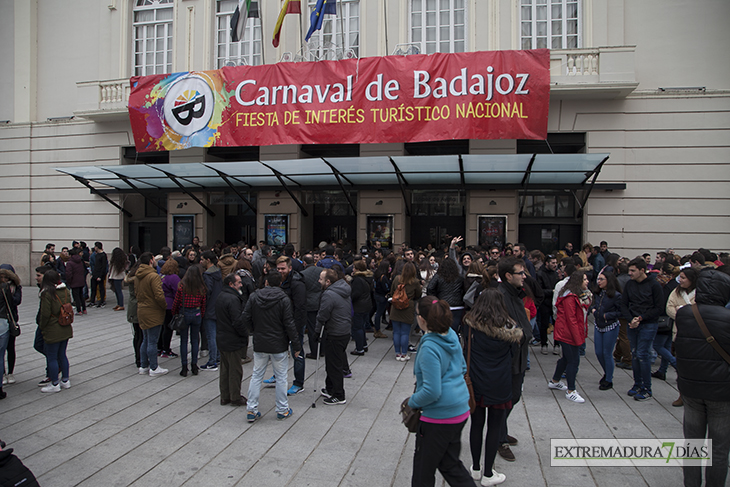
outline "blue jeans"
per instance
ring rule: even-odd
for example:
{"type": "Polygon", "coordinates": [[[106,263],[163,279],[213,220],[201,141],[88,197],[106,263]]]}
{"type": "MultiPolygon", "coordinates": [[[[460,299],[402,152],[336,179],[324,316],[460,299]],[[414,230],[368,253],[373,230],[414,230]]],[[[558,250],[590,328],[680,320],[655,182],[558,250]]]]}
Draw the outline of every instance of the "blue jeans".
{"type": "Polygon", "coordinates": [[[110,282],[113,286],[114,292],[116,297],[117,305],[120,306],[124,306],[124,298],[122,290],[122,279],[110,279],[110,282]]]}
{"type": "Polygon", "coordinates": [[[653,348],[661,358],[661,363],[658,372],[665,374],[669,365],[676,369],[676,358],[671,354],[672,335],[671,334],[657,334],[653,343],[653,348]]]}
{"type": "Polygon", "coordinates": [[[352,322],[352,336],[355,342],[355,349],[362,352],[367,344],[365,331],[365,327],[368,322],[369,318],[369,312],[363,313],[355,313],[352,322]]]}
{"type": "Polygon", "coordinates": [[[68,340],[63,340],[63,341],[50,344],[45,342],[45,352],[49,377],[52,381],[53,385],[57,385],[59,381],[58,379],[59,369],[60,369],[62,380],[66,381],[69,377],[69,363],[66,354],[68,340]]]}
{"type": "Polygon", "coordinates": [[[458,334],[461,328],[461,323],[464,312],[463,308],[459,309],[452,309],[452,329],[458,334]]]}
{"type": "Polygon", "coordinates": [[[658,323],[640,323],[638,327],[634,328],[629,327],[627,332],[631,348],[632,356],[632,365],[634,380],[634,386],[651,392],[651,360],[650,351],[656,335],[658,323]]]}
{"type": "MultiPolygon", "coordinates": [[[[5,355],[7,348],[10,336],[9,330],[0,336],[0,378],[5,374],[5,355]]],[[[0,388],[2,387],[0,383],[0,388]]]]}
{"type": "Polygon", "coordinates": [[[254,366],[252,374],[248,393],[247,410],[254,413],[258,410],[261,388],[267,365],[271,361],[274,374],[277,377],[275,394],[276,398],[276,413],[284,413],[288,411],[289,407],[286,393],[287,387],[288,351],[273,354],[257,352],[254,351],[254,366]]]}
{"type": "MultiPolygon", "coordinates": [[[[730,449],[730,408],[730,402],[702,400],[683,396],[684,408],[684,416],[683,427],[684,437],[698,439],[705,438],[712,439],[712,466],[705,467],[705,483],[707,487],[725,485],[728,469],[728,453],[730,449]]],[[[683,470],[685,487],[700,487],[702,483],[702,467],[698,466],[689,467],[685,466],[683,470]]]]}
{"type": "Polygon", "coordinates": [[[386,311],[388,304],[387,298],[384,296],[376,293],[374,294],[376,306],[376,311],[374,317],[374,321],[373,326],[376,331],[380,331],[381,324],[381,320],[386,311]]]}
{"type": "Polygon", "coordinates": [[[140,350],[140,360],[142,368],[149,368],[154,371],[158,367],[157,354],[157,345],[160,334],[162,330],[162,324],[148,329],[142,329],[143,337],[143,341],[140,350]]]}
{"type": "Polygon", "coordinates": [[[396,354],[404,355],[408,353],[409,333],[410,335],[411,324],[393,320],[392,322],[393,330],[393,340],[396,354]]]}
{"type": "Polygon", "coordinates": [[[209,353],[208,364],[216,364],[220,362],[220,357],[217,350],[216,333],[216,320],[208,318],[203,318],[203,328],[207,338],[209,353]]]}
{"type": "Polygon", "coordinates": [[[594,344],[596,356],[604,372],[606,382],[613,382],[613,378],[615,366],[613,358],[613,352],[619,333],[620,327],[618,326],[608,332],[601,332],[596,326],[594,333],[594,344]]]}
{"type": "Polygon", "coordinates": [[[580,361],[579,346],[570,345],[562,342],[560,342],[562,354],[556,365],[555,371],[553,377],[553,382],[559,382],[563,373],[565,371],[568,389],[572,391],[575,390],[575,381],[577,374],[580,361]]]}
{"type": "Polygon", "coordinates": [[[201,312],[199,308],[193,309],[182,309],[185,318],[184,323],[180,330],[180,352],[181,362],[184,367],[188,364],[188,335],[190,335],[191,349],[191,363],[197,366],[198,360],[200,330],[202,319],[201,312]]]}

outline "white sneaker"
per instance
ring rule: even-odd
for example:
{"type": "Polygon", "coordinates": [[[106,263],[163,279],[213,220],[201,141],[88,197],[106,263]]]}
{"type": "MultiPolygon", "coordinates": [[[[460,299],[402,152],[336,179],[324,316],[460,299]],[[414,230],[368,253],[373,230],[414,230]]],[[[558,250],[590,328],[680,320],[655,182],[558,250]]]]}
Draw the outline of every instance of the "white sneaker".
{"type": "Polygon", "coordinates": [[[483,476],[480,481],[481,486],[485,487],[497,485],[503,483],[506,479],[506,475],[492,470],[492,476],[490,477],[483,476]]]}
{"type": "Polygon", "coordinates": [[[157,368],[153,370],[149,370],[149,375],[152,377],[164,375],[168,373],[168,369],[165,369],[159,366],[157,368]]]}
{"type": "Polygon", "coordinates": [[[16,383],[16,379],[15,379],[13,374],[7,374],[7,383],[12,384],[16,383]]]}
{"type": "Polygon", "coordinates": [[[141,375],[148,375],[149,371],[149,368],[147,367],[140,367],[138,370],[138,374],[141,375]]]}
{"type": "Polygon", "coordinates": [[[481,473],[481,469],[475,470],[473,466],[473,464],[470,469],[470,472],[473,479],[478,481],[480,480],[482,476],[481,473]]]}
{"type": "Polygon", "coordinates": [[[551,389],[555,389],[565,391],[567,391],[568,388],[566,384],[562,381],[555,383],[551,381],[548,381],[548,387],[551,389]]]}
{"type": "Polygon", "coordinates": [[[70,389],[71,387],[70,379],[65,381],[61,380],[60,383],[61,388],[64,389],[70,389]]]}
{"type": "Polygon", "coordinates": [[[9,381],[8,382],[8,378],[7,375],[3,375],[2,384],[3,385],[7,385],[9,381]]]}
{"type": "Polygon", "coordinates": [[[583,403],[585,402],[584,398],[581,397],[578,392],[574,390],[574,391],[570,392],[566,391],[566,398],[569,400],[573,402],[579,403],[583,403]]]}
{"type": "Polygon", "coordinates": [[[402,355],[402,361],[409,361],[411,357],[410,358],[410,354],[404,354],[406,355],[402,355]]]}
{"type": "Polygon", "coordinates": [[[397,362],[398,361],[402,361],[402,359],[401,355],[399,355],[397,354],[395,358],[397,362]]]}
{"type": "Polygon", "coordinates": [[[41,392],[44,393],[53,393],[60,392],[61,388],[60,383],[55,385],[54,386],[52,383],[48,385],[42,388],[41,387],[41,392]]]}

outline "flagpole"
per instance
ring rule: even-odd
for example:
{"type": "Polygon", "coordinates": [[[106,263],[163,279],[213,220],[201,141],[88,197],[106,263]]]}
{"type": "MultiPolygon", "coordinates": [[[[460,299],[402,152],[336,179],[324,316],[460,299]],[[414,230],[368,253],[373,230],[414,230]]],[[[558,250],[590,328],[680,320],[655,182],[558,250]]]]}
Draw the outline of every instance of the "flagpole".
{"type": "Polygon", "coordinates": [[[263,8],[262,1],[258,1],[258,11],[260,26],[261,43],[262,59],[262,64],[266,65],[265,56],[265,49],[264,47],[266,43],[264,40],[264,33],[263,29],[264,25],[262,13],[263,8]]]}
{"type": "Polygon", "coordinates": [[[344,13],[342,4],[342,0],[339,0],[339,7],[340,19],[341,27],[342,45],[343,57],[344,59],[344,55],[346,48],[345,38],[344,25],[344,13]]]}
{"type": "MultiPolygon", "coordinates": [[[[304,58],[304,36],[302,24],[303,21],[302,8],[300,3],[299,21],[300,41],[300,50],[302,54],[302,58],[304,58]]],[[[305,7],[308,8],[308,5],[305,7]]],[[[307,0],[302,0],[305,1],[307,0]]]]}
{"type": "Polygon", "coordinates": [[[385,40],[386,50],[385,54],[386,56],[390,54],[388,43],[388,32],[387,11],[387,5],[386,0],[383,0],[384,12],[384,18],[385,30],[384,28],[385,36],[385,40]]]}

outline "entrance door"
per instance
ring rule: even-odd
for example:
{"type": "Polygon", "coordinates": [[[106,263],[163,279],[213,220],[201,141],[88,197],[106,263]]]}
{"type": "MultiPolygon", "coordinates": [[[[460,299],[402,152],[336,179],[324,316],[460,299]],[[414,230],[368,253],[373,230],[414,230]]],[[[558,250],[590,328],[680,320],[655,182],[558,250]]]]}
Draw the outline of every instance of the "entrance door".
{"type": "MultiPolygon", "coordinates": [[[[305,194],[305,203],[312,204],[312,246],[316,246],[322,241],[340,241],[351,244],[353,249],[357,249],[357,215],[352,209],[344,194],[336,191],[323,191],[319,192],[309,192],[305,194]]],[[[349,192],[350,201],[357,202],[357,192],[349,192]]]]}
{"type": "Polygon", "coordinates": [[[429,243],[435,246],[448,245],[454,236],[465,235],[466,222],[464,205],[465,199],[465,192],[456,190],[439,192],[429,191],[413,191],[411,199],[412,203],[412,215],[410,221],[411,228],[409,244],[413,247],[420,247],[425,248],[429,243]]]}
{"type": "Polygon", "coordinates": [[[582,228],[580,224],[537,223],[519,224],[519,236],[520,242],[525,244],[529,250],[541,250],[545,255],[554,254],[565,246],[567,242],[573,243],[574,248],[579,248],[581,240],[582,228]]]}
{"type": "Polygon", "coordinates": [[[137,222],[129,222],[129,240],[130,246],[135,245],[139,247],[144,252],[149,251],[157,255],[162,247],[167,246],[167,223],[164,221],[159,222],[145,221],[139,221],[137,222]]]}

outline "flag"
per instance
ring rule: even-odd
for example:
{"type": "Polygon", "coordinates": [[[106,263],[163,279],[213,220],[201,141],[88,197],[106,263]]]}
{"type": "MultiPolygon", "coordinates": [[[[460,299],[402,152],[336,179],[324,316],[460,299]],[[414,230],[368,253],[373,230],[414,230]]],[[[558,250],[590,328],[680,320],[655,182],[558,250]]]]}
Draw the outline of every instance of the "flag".
{"type": "Polygon", "coordinates": [[[251,0],[240,0],[239,4],[231,18],[230,26],[231,30],[231,38],[233,42],[237,42],[243,39],[247,18],[259,18],[258,2],[251,0]]]}
{"type": "Polygon", "coordinates": [[[286,14],[295,13],[301,13],[301,0],[285,0],[284,4],[281,10],[275,26],[273,40],[273,46],[278,48],[281,29],[284,18],[286,14]]]}
{"type": "Polygon", "coordinates": [[[318,0],[310,19],[311,24],[304,41],[308,41],[314,32],[321,29],[325,14],[332,14],[336,15],[336,0],[318,0]]]}

